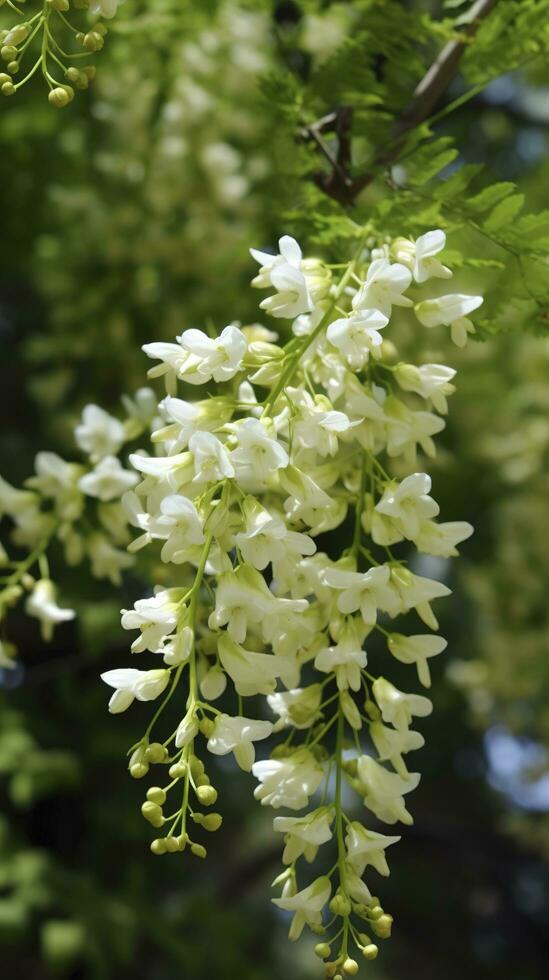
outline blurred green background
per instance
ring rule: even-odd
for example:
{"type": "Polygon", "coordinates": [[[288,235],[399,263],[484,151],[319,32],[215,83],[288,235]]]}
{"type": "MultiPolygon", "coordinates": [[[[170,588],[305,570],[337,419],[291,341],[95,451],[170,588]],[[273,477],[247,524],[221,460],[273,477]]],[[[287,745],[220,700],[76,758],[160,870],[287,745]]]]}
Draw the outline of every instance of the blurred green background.
{"type": "MultiPolygon", "coordinates": [[[[257,315],[247,247],[269,245],[284,230],[273,189],[270,115],[258,82],[280,59],[302,73],[333,46],[349,27],[352,3],[127,2],[113,26],[93,87],[63,112],[52,111],[37,84],[0,106],[2,257],[0,265],[0,311],[2,419],[0,472],[14,484],[28,476],[37,449],[49,448],[71,456],[71,428],[87,400],[116,411],[122,393],[142,386],[148,365],[139,345],[209,321],[217,328],[236,317],[251,323],[257,315]]],[[[510,331],[460,352],[437,338],[437,356],[458,368],[458,387],[433,473],[444,519],[471,520],[477,532],[450,573],[455,594],[443,612],[442,631],[450,639],[446,661],[435,666],[434,714],[421,726],[427,740],[418,764],[424,776],[414,799],[415,826],[405,830],[384,889],[384,905],[396,918],[394,937],[364,971],[374,980],[461,978],[540,980],[549,973],[549,602],[549,477],[549,339],[510,331]]],[[[252,779],[228,764],[218,767],[217,784],[226,809],[223,831],[211,838],[208,862],[191,861],[185,854],[156,859],[148,852],[149,832],[139,813],[143,787],[128,779],[123,760],[147,714],[142,705],[117,718],[108,717],[99,672],[123,661],[128,642],[119,625],[119,608],[133,602],[142,583],[128,575],[120,592],[74,569],[60,574],[64,598],[78,610],[79,620],[59,627],[50,647],[41,643],[35,624],[13,614],[9,633],[22,655],[17,671],[0,671],[0,942],[3,977],[129,980],[307,978],[319,973],[308,942],[292,947],[286,940],[287,922],[268,900],[269,884],[279,865],[279,843],[271,836],[271,816],[252,802],[252,779]]],[[[458,140],[459,162],[483,162],[493,179],[518,181],[531,210],[546,206],[549,175],[549,69],[537,67],[498,78],[438,127],[458,140]]],[[[408,10],[438,12],[441,4],[409,2],[408,10]]],[[[457,82],[447,100],[461,93],[457,82]]]]}

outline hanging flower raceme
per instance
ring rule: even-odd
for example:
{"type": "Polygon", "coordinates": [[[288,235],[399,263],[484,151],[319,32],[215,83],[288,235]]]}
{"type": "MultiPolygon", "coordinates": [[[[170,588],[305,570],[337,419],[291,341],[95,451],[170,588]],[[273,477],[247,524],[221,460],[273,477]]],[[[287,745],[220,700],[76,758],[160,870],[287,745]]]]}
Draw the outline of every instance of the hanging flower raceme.
{"type": "MultiPolygon", "coordinates": [[[[448,557],[473,530],[466,522],[441,523],[429,476],[418,463],[418,451],[434,456],[433,435],[442,430],[455,371],[441,364],[413,365],[396,361],[390,323],[396,308],[417,330],[448,323],[459,344],[470,330],[464,318],[483,301],[460,294],[424,299],[428,281],[452,276],[438,257],[446,244],[443,231],[433,231],[415,241],[400,239],[371,255],[362,246],[345,267],[305,258],[296,240],[282,236],[277,254],[251,251],[260,267],[252,286],[269,292],[259,306],[277,320],[290,320],[294,337],[282,347],[271,332],[228,325],[216,339],[196,329],[185,331],[174,343],[146,344],[151,377],[164,377],[167,392],[150,454],[140,449],[130,460],[142,480],[122,497],[129,519],[142,533],[131,548],[153,548],[166,567],[161,586],[123,613],[122,626],[138,632],[131,651],[162,657],[162,668],[110,670],[102,678],[114,689],[109,710],[124,711],[135,699],[160,701],[143,737],[131,750],[130,774],[141,779],[153,764],[165,766],[166,777],[147,791],[142,814],[160,832],[151,844],[154,854],[185,850],[204,858],[206,849],[193,827],[217,831],[222,816],[209,810],[218,797],[206,771],[208,754],[233,756],[236,764],[256,777],[255,797],[263,806],[290,812],[275,817],[274,830],[284,836],[283,870],[274,883],[283,887],[276,906],[291,914],[290,937],[296,940],[306,926],[320,938],[315,952],[326,962],[327,976],[357,973],[353,947],[369,960],[378,955],[376,940],[390,936],[392,920],[372,893],[376,875],[388,875],[386,849],[401,838],[394,826],[413,823],[408,798],[421,777],[408,769],[407,754],[423,746],[423,736],[411,728],[413,717],[425,717],[433,707],[425,696],[401,691],[389,678],[397,661],[414,669],[422,686],[430,685],[430,663],[445,647],[431,603],[450,592],[446,584],[417,574],[416,553],[448,557]],[[322,549],[322,534],[339,528],[340,552],[329,557],[322,549]],[[216,388],[188,402],[178,388],[179,383],[216,388]],[[324,856],[324,872],[312,880],[301,866],[324,856]],[[175,726],[163,726],[167,704],[180,708],[175,726]],[[356,793],[350,814],[344,812],[344,783],[356,793]],[[266,758],[266,742],[275,732],[283,739],[266,758]],[[246,709],[246,697],[266,696],[258,719],[256,701],[246,709]],[[394,458],[408,474],[398,479],[390,473],[394,458]],[[369,657],[383,664],[381,676],[370,673],[369,657]],[[223,712],[214,704],[226,692],[223,712]]],[[[92,473],[76,482],[101,498],[118,474],[109,460],[118,438],[114,427],[98,442],[93,415],[88,411],[86,447],[106,452],[92,473]]]]}
{"type": "Polygon", "coordinates": [[[151,377],[164,379],[167,394],[158,406],[150,393],[140,397],[140,410],[122,423],[94,405],[85,408],[75,438],[88,460],[72,464],[49,452],[36,457],[36,474],[22,491],[0,482],[0,507],[12,520],[14,546],[28,548],[28,557],[13,564],[0,599],[5,609],[28,590],[27,611],[40,620],[45,637],[73,612],[58,604],[45,561],[47,543],[57,535],[71,563],[88,555],[93,573],[117,581],[136,555],[151,556],[159,582],[122,613],[122,627],[135,635],[130,649],[142,664],[108,670],[101,676],[111,690],[109,710],[116,715],[141,702],[156,702],[150,722],[130,753],[129,774],[142,779],[155,764],[166,774],[147,790],[141,813],[157,832],[150,847],[155,854],[182,851],[206,857],[202,833],[219,830],[222,814],[210,811],[218,797],[207,770],[209,756],[227,756],[257,780],[254,795],[261,805],[277,811],[273,828],[285,838],[278,907],[291,915],[290,937],[296,940],[306,926],[320,938],[316,948],[329,977],[356,974],[355,948],[368,960],[378,955],[376,940],[390,936],[392,919],[372,892],[376,874],[389,874],[385,851],[413,820],[409,799],[421,776],[408,768],[408,756],[425,742],[411,723],[433,709],[425,695],[401,691],[390,679],[394,668],[429,687],[432,662],[445,648],[432,604],[451,592],[446,584],[419,573],[418,553],[448,559],[473,529],[465,522],[441,522],[430,478],[417,458],[436,454],[433,436],[442,429],[455,371],[441,364],[413,365],[397,361],[390,325],[396,309],[418,331],[441,324],[458,325],[456,340],[463,341],[463,317],[481,304],[481,298],[455,294],[425,300],[428,281],[452,274],[437,257],[446,243],[438,230],[413,241],[400,239],[370,254],[360,245],[354,258],[341,267],[306,258],[294,238],[282,237],[277,255],[252,251],[261,268],[252,285],[269,292],[260,307],[279,320],[290,320],[293,336],[284,346],[266,328],[228,324],[217,338],[196,329],[186,330],[172,343],[146,344],[151,377]],[[328,556],[323,549],[323,534],[337,529],[338,551],[328,556]],[[119,457],[149,428],[151,444],[119,457]],[[311,880],[306,865],[323,861],[322,872],[311,880]],[[344,783],[353,790],[355,802],[347,804],[344,783]],[[273,734],[283,740],[267,756],[273,734]],[[128,524],[139,532],[129,546],[128,524]],[[38,563],[40,582],[29,575],[38,563]]]}

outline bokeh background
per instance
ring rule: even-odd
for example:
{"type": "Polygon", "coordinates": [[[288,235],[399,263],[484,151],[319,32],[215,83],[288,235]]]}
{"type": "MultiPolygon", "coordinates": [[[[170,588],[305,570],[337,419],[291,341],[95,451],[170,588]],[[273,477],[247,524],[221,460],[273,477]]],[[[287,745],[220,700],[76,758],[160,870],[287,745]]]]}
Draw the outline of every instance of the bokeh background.
{"type": "MultiPolygon", "coordinates": [[[[94,88],[57,113],[33,85],[0,107],[2,260],[0,264],[0,389],[2,393],[1,472],[16,485],[30,474],[36,450],[50,448],[71,458],[71,429],[88,400],[116,412],[122,394],[142,386],[148,364],[139,347],[145,340],[168,339],[188,326],[257,318],[247,246],[272,244],[281,231],[272,168],[269,109],[259,82],[280,61],[305,75],[349,29],[352,3],[129,2],[113,25],[94,88]]],[[[455,591],[441,622],[450,648],[434,669],[435,714],[423,723],[422,782],[414,797],[415,826],[406,829],[383,892],[385,907],[396,917],[394,936],[367,971],[372,980],[463,980],[541,980],[549,970],[549,545],[549,339],[515,330],[459,351],[437,338],[437,356],[458,368],[458,388],[433,474],[445,519],[467,519],[477,527],[457,567],[442,569],[455,591]]],[[[306,980],[319,972],[306,940],[296,948],[286,941],[287,922],[266,898],[280,858],[268,814],[253,803],[251,779],[228,764],[219,768],[216,781],[225,804],[225,828],[210,840],[208,862],[150,855],[148,829],[139,814],[143,788],[126,777],[124,755],[142,728],[141,708],[110,718],[98,673],[124,658],[128,642],[119,625],[119,608],[133,603],[141,582],[128,574],[120,591],[73,569],[58,573],[66,603],[78,609],[78,621],[61,626],[50,646],[42,644],[35,624],[13,614],[9,630],[22,655],[18,669],[0,672],[0,941],[3,976],[76,980],[283,979],[306,980]]],[[[546,206],[549,181],[549,70],[538,64],[503,76],[439,125],[460,147],[458,162],[484,162],[492,179],[517,181],[531,211],[546,206]]],[[[437,12],[440,3],[408,2],[404,8],[437,12]]],[[[461,94],[458,81],[446,98],[461,94]]]]}

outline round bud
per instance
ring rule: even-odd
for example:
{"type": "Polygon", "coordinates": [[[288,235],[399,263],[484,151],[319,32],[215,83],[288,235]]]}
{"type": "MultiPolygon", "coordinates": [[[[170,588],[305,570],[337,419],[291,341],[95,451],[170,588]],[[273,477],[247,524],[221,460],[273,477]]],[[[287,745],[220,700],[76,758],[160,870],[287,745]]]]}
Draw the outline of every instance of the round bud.
{"type": "Polygon", "coordinates": [[[82,43],[86,50],[90,52],[96,52],[102,49],[104,45],[104,39],[101,33],[96,30],[93,30],[84,35],[82,43]]]}
{"type": "Polygon", "coordinates": [[[9,45],[3,45],[0,50],[0,54],[3,60],[7,62],[11,62],[16,58],[18,53],[16,47],[12,45],[8,44],[9,45]]]}
{"type": "Polygon", "coordinates": [[[372,941],[369,935],[364,933],[358,933],[358,939],[362,945],[366,946],[371,944],[373,942],[372,941]]]}
{"type": "Polygon", "coordinates": [[[145,764],[141,763],[135,763],[132,765],[130,765],[129,770],[131,777],[135,779],[139,779],[143,778],[147,774],[149,770],[149,766],[145,764]]]}
{"type": "Polygon", "coordinates": [[[378,952],[378,948],[375,944],[371,943],[363,948],[362,954],[366,960],[373,960],[377,958],[378,952]]]}
{"type": "Polygon", "coordinates": [[[211,813],[206,815],[202,819],[202,825],[205,830],[209,832],[215,832],[221,827],[222,823],[222,818],[221,814],[215,813],[211,813]]]}
{"type": "Polygon", "coordinates": [[[53,89],[49,92],[48,99],[50,104],[57,108],[63,108],[69,104],[74,96],[74,90],[69,86],[60,86],[53,89]]]}
{"type": "Polygon", "coordinates": [[[197,787],[196,795],[200,803],[205,806],[213,805],[216,802],[218,794],[214,787],[210,785],[201,785],[197,787]]]}
{"type": "Polygon", "coordinates": [[[195,782],[198,787],[206,787],[210,785],[210,778],[204,773],[196,777],[195,782]]]}
{"type": "Polygon", "coordinates": [[[211,719],[206,718],[202,718],[199,723],[199,729],[202,734],[207,738],[209,738],[214,730],[215,724],[211,719]]]}
{"type": "Polygon", "coordinates": [[[54,10],[60,12],[66,12],[70,9],[69,0],[46,0],[47,4],[54,10]]]}
{"type": "Polygon", "coordinates": [[[176,838],[178,842],[178,851],[184,851],[186,847],[188,842],[188,838],[186,834],[181,834],[176,838]]]}
{"type": "Polygon", "coordinates": [[[147,801],[142,804],[141,811],[144,818],[155,827],[159,827],[163,825],[164,819],[160,806],[150,801],[147,801]]]}
{"type": "Polygon", "coordinates": [[[82,71],[87,77],[90,82],[95,78],[96,72],[96,66],[83,66],[82,71]]]}
{"type": "Polygon", "coordinates": [[[165,746],[158,742],[154,742],[149,745],[145,753],[146,759],[151,763],[156,764],[164,762],[168,756],[168,752],[165,746]]]}
{"type": "Polygon", "coordinates": [[[205,768],[203,763],[198,757],[193,755],[189,761],[190,766],[192,775],[195,780],[200,776],[204,774],[205,768]]]}
{"type": "Polygon", "coordinates": [[[166,843],[164,838],[157,838],[152,841],[150,845],[150,849],[153,854],[157,855],[166,854],[166,843]]]}
{"type": "Polygon", "coordinates": [[[369,916],[372,920],[376,921],[376,920],[380,919],[383,914],[383,910],[381,906],[377,905],[370,908],[369,912],[369,916]]]}
{"type": "Polygon", "coordinates": [[[182,760],[175,763],[170,766],[168,771],[171,778],[180,778],[185,776],[187,772],[187,763],[182,760]]]}
{"type": "Polygon", "coordinates": [[[93,30],[98,33],[103,37],[107,35],[108,29],[106,25],[102,22],[97,22],[94,26],[93,30]]]}
{"type": "Polygon", "coordinates": [[[359,971],[359,965],[356,960],[349,957],[344,961],[342,969],[344,973],[349,976],[356,976],[359,971]]]}
{"type": "Polygon", "coordinates": [[[197,843],[193,843],[191,846],[191,853],[194,855],[203,859],[207,857],[207,851],[205,847],[197,843]]]}
{"type": "MultiPolygon", "coordinates": [[[[7,82],[11,82],[11,79],[9,75],[1,71],[0,76],[0,86],[7,82]]],[[[24,585],[31,588],[35,581],[33,579],[31,582],[29,587],[24,580],[27,576],[23,576],[22,580],[24,585]]]]}
{"type": "Polygon", "coordinates": [[[165,839],[166,847],[168,853],[176,853],[179,849],[179,842],[178,838],[172,836],[165,839]]]}
{"type": "Polygon", "coordinates": [[[391,934],[393,921],[393,917],[385,913],[379,917],[379,919],[373,923],[373,929],[377,937],[384,939],[390,938],[391,934]]]}
{"type": "Polygon", "coordinates": [[[166,799],[166,793],[163,788],[154,786],[148,789],[146,794],[147,800],[162,807],[166,799]]]}
{"type": "Polygon", "coordinates": [[[16,74],[19,72],[20,66],[18,61],[12,61],[7,64],[7,68],[8,72],[12,75],[16,74]]]}
{"type": "Polygon", "coordinates": [[[11,81],[5,82],[1,85],[1,91],[3,95],[8,96],[14,95],[16,91],[15,87],[11,81]]]}
{"type": "Polygon", "coordinates": [[[72,82],[76,82],[78,79],[81,73],[77,68],[73,67],[69,67],[65,73],[65,78],[72,82]]]}
{"type": "Polygon", "coordinates": [[[314,948],[314,952],[319,958],[324,960],[328,958],[331,952],[331,948],[328,943],[318,943],[314,948]]]}

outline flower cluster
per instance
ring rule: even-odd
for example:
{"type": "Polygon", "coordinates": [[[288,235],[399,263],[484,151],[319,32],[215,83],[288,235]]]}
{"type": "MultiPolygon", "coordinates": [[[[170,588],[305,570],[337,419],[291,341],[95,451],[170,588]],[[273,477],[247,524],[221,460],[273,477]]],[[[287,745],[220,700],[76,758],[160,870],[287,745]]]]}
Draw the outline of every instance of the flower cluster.
{"type": "Polygon", "coordinates": [[[6,70],[0,73],[0,90],[4,96],[13,96],[40,69],[49,90],[48,101],[55,108],[64,108],[74,99],[75,90],[86,90],[95,76],[95,67],[81,62],[103,48],[108,29],[98,17],[112,18],[123,0],[71,0],[44,0],[35,14],[28,19],[15,1],[5,0],[6,6],[21,19],[0,32],[0,55],[6,70]],[[83,32],[74,26],[66,15],[72,7],[92,14],[92,21],[83,32]],[[33,48],[33,40],[38,55],[23,78],[17,79],[27,53],[33,48]],[[67,53],[59,42],[59,37],[65,43],[64,36],[72,39],[76,46],[85,50],[67,53]],[[62,72],[62,80],[55,77],[62,72]]]}
{"type": "MultiPolygon", "coordinates": [[[[124,423],[95,404],[86,405],[75,431],[76,446],[86,457],[86,463],[68,462],[54,452],[38,452],[35,461],[35,475],[26,480],[24,489],[14,488],[0,476],[0,515],[10,521],[10,550],[13,556],[22,550],[24,558],[11,557],[1,544],[0,565],[5,572],[0,582],[0,620],[25,597],[25,612],[39,620],[43,639],[51,640],[55,624],[74,618],[74,611],[57,605],[57,589],[51,578],[47,551],[55,540],[61,543],[66,564],[73,567],[87,558],[93,577],[107,579],[115,586],[120,584],[122,574],[135,560],[126,548],[131,540],[128,516],[121,504],[121,497],[137,483],[138,476],[119,459],[121,451],[158,423],[156,398],[150,388],[142,388],[131,398],[124,399],[127,416],[124,423]]],[[[12,644],[4,641],[0,649],[0,667],[14,667],[15,650],[12,644]]]]}
{"type": "Polygon", "coordinates": [[[275,818],[274,829],[284,835],[283,871],[274,882],[283,888],[275,904],[292,915],[290,938],[297,939],[306,925],[323,940],[316,947],[330,977],[355,974],[359,967],[348,951],[352,941],[368,960],[378,955],[375,940],[390,935],[392,920],[369,889],[369,868],[388,875],[385,850],[400,838],[380,832],[378,824],[412,823],[405,797],[419,782],[419,773],[409,773],[404,756],[424,744],[411,719],[428,715],[433,707],[427,697],[402,691],[389,679],[394,661],[415,667],[422,686],[430,686],[430,660],[445,649],[431,602],[450,593],[447,585],[418,573],[415,554],[450,557],[473,530],[466,522],[441,522],[428,475],[418,466],[418,451],[434,456],[433,436],[442,430],[455,371],[443,365],[399,363],[387,334],[393,316],[411,317],[416,329],[446,324],[459,345],[473,329],[467,316],[483,300],[457,293],[426,297],[424,283],[452,275],[437,257],[446,243],[441,230],[412,241],[400,238],[378,250],[359,243],[355,258],[342,266],[304,258],[296,240],[283,236],[277,254],[251,251],[260,268],[252,285],[268,292],[260,307],[278,321],[291,320],[292,337],[284,346],[266,327],[229,324],[218,335],[187,329],[173,342],[148,343],[143,351],[155,362],[148,375],[164,379],[166,390],[150,452],[138,451],[129,460],[142,479],[122,497],[124,509],[139,533],[131,549],[152,548],[167,568],[161,584],[123,613],[122,626],[136,633],[131,652],[153,654],[156,666],[108,670],[102,678],[113,690],[108,709],[117,714],[135,701],[161,701],[141,740],[131,748],[130,775],[142,779],[154,763],[168,767],[167,782],[149,788],[141,812],[159,833],[150,846],[155,854],[185,850],[204,858],[207,848],[193,837],[191,822],[207,831],[218,830],[222,817],[209,811],[218,796],[206,771],[206,754],[233,755],[237,765],[257,778],[255,795],[262,805],[292,812],[275,818]],[[322,875],[309,882],[297,865],[314,860],[320,848],[337,852],[322,875]],[[343,809],[344,781],[362,798],[370,819],[351,819],[343,809]],[[184,682],[184,706],[173,729],[156,736],[169,701],[174,705],[184,682]],[[256,745],[279,731],[284,739],[267,758],[256,759],[256,745]],[[244,707],[244,699],[264,694],[271,721],[244,707]],[[378,644],[384,646],[382,673],[371,673],[369,659],[378,644]],[[406,627],[400,619],[412,612],[423,626],[406,627]],[[223,704],[235,703],[231,713],[214,706],[227,689],[223,704]],[[206,384],[209,392],[189,398],[206,384]]]}

